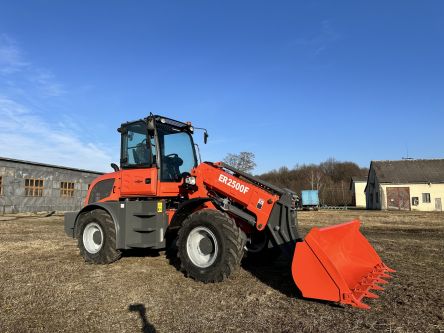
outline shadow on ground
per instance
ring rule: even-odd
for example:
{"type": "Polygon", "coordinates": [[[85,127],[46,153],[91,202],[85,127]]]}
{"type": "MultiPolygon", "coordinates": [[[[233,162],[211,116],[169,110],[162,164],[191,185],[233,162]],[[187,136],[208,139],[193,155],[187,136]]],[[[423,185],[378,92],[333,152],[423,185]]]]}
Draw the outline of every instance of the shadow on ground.
{"type": "Polygon", "coordinates": [[[130,304],[127,309],[131,312],[137,312],[139,315],[142,322],[142,326],[141,331],[143,333],[156,333],[156,330],[154,326],[148,321],[146,308],[143,304],[137,303],[133,304],[130,304]]]}
{"type": "Polygon", "coordinates": [[[297,298],[309,302],[321,303],[333,307],[343,307],[339,304],[328,301],[305,298],[303,297],[301,292],[294,282],[291,272],[291,263],[288,259],[280,258],[276,262],[264,265],[255,264],[247,262],[243,263],[242,267],[249,272],[263,283],[280,292],[288,297],[297,298]]]}

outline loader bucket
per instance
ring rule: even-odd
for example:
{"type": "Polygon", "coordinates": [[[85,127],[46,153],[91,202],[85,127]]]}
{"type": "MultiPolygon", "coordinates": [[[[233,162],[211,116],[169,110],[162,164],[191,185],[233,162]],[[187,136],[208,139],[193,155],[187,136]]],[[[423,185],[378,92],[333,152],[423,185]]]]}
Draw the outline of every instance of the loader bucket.
{"type": "Polygon", "coordinates": [[[364,309],[369,309],[368,305],[362,302],[363,298],[379,298],[369,290],[384,290],[380,285],[388,282],[384,279],[392,278],[387,273],[396,272],[386,266],[374,249],[360,231],[360,220],[355,220],[350,222],[323,228],[314,228],[308,233],[303,242],[297,243],[292,264],[292,275],[295,282],[304,297],[338,302],[364,309]]]}

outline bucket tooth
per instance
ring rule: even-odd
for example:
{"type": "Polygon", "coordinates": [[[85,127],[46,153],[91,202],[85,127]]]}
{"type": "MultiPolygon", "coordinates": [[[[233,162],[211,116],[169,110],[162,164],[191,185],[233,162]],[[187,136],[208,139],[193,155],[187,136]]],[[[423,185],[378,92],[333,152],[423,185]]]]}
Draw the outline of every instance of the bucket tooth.
{"type": "Polygon", "coordinates": [[[380,278],[376,278],[373,280],[375,283],[382,284],[388,284],[388,281],[384,280],[380,278]]]}
{"type": "Polygon", "coordinates": [[[376,284],[372,284],[369,289],[373,290],[377,290],[382,291],[385,289],[380,286],[376,284]]]}
{"type": "Polygon", "coordinates": [[[381,261],[381,263],[376,266],[375,265],[375,270],[383,272],[394,273],[397,271],[389,267],[383,263],[381,261]]]}
{"type": "Polygon", "coordinates": [[[386,278],[388,279],[392,278],[391,276],[383,273],[379,273],[377,274],[373,273],[367,277],[369,279],[373,281],[377,281],[377,283],[385,284],[389,282],[387,281],[382,278],[386,278]]]}
{"type": "Polygon", "coordinates": [[[366,284],[360,284],[353,289],[353,294],[354,294],[356,298],[361,299],[365,297],[374,299],[379,298],[379,295],[377,295],[369,291],[371,288],[372,290],[372,285],[366,284]]]}
{"type": "Polygon", "coordinates": [[[375,283],[371,282],[370,283],[366,282],[364,282],[360,284],[362,286],[367,288],[367,290],[377,290],[382,291],[385,289],[375,283]]]}
{"type": "Polygon", "coordinates": [[[376,299],[379,298],[379,295],[372,293],[368,291],[366,292],[365,292],[364,296],[368,298],[376,299]]]}
{"type": "Polygon", "coordinates": [[[383,263],[382,265],[383,265],[385,271],[389,272],[394,273],[397,271],[395,270],[390,268],[383,263]]]}
{"type": "Polygon", "coordinates": [[[357,302],[353,304],[351,304],[352,306],[360,308],[366,310],[370,309],[370,306],[364,303],[359,301],[360,302],[357,302]]]}
{"type": "Polygon", "coordinates": [[[358,308],[365,309],[370,309],[370,306],[362,302],[361,299],[363,298],[362,294],[361,297],[356,297],[352,292],[351,294],[347,294],[342,296],[342,298],[341,303],[344,304],[350,305],[358,308]]]}
{"type": "Polygon", "coordinates": [[[391,279],[392,277],[392,276],[388,274],[383,273],[379,276],[382,278],[391,279]]]}

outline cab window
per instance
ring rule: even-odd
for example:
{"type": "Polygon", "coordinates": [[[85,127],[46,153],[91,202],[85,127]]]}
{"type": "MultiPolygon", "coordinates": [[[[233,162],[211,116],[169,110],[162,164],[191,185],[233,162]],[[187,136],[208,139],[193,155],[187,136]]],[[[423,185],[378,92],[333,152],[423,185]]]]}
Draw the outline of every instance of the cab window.
{"type": "Polygon", "coordinates": [[[136,122],[138,123],[131,124],[127,126],[125,131],[122,134],[122,151],[121,168],[132,168],[151,167],[152,163],[152,157],[150,143],[147,139],[147,130],[145,122],[136,122]]]}
{"type": "Polygon", "coordinates": [[[158,128],[159,141],[161,142],[161,154],[162,158],[161,169],[161,181],[180,181],[184,173],[189,173],[192,168],[196,166],[196,160],[193,143],[190,134],[184,132],[171,130],[167,131],[161,128],[158,128]]]}

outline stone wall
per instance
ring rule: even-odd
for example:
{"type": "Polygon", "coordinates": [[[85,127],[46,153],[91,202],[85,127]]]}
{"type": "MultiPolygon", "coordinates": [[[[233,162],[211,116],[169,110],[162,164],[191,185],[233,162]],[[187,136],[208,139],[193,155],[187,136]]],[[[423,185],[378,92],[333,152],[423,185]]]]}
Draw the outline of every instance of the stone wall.
{"type": "Polygon", "coordinates": [[[0,177],[2,177],[2,192],[0,196],[0,214],[9,213],[51,211],[70,211],[79,209],[83,204],[84,198],[87,196],[88,186],[100,173],[91,172],[66,168],[45,165],[31,164],[31,163],[0,160],[0,177]],[[43,191],[42,196],[26,196],[25,189],[25,180],[26,178],[43,179],[43,191]],[[63,197],[60,190],[61,182],[74,182],[74,191],[72,197],[63,197]]]}

